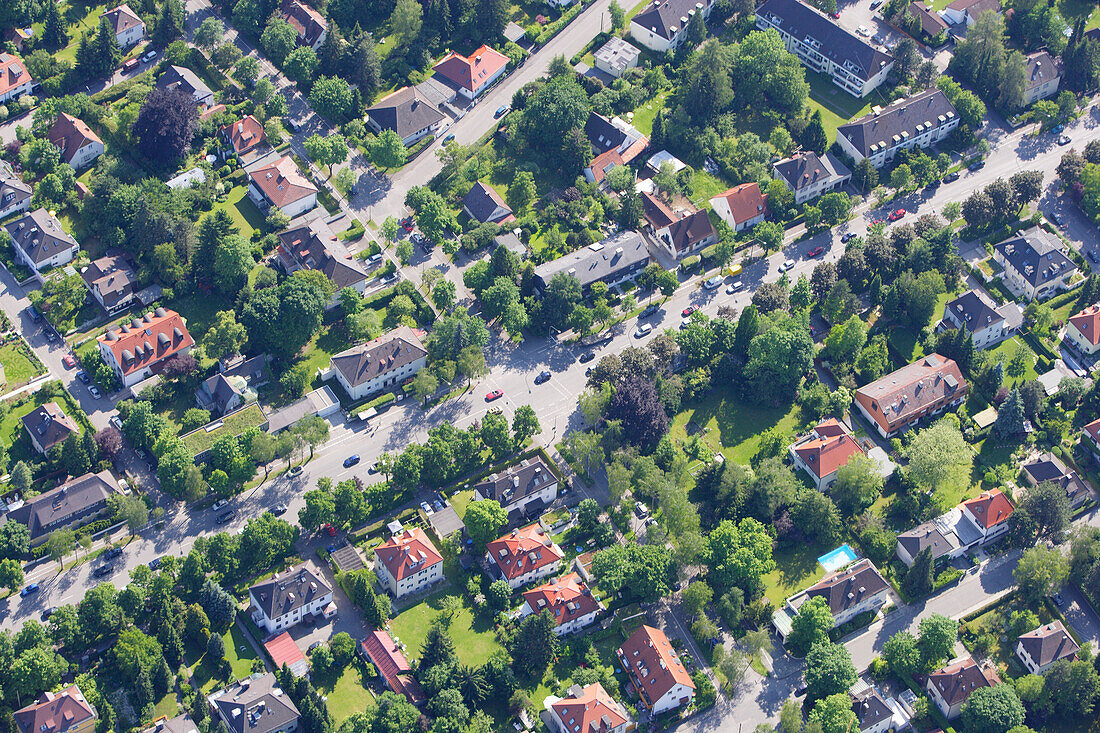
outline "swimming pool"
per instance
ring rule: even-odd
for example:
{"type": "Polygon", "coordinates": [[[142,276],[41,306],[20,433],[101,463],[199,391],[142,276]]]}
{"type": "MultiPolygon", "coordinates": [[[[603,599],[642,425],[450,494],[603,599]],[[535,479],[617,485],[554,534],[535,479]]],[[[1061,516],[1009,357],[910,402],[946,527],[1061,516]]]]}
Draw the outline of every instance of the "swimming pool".
{"type": "Polygon", "coordinates": [[[844,567],[858,559],[856,552],[848,544],[844,544],[839,547],[817,558],[817,562],[822,565],[827,572],[831,573],[844,567]]]}

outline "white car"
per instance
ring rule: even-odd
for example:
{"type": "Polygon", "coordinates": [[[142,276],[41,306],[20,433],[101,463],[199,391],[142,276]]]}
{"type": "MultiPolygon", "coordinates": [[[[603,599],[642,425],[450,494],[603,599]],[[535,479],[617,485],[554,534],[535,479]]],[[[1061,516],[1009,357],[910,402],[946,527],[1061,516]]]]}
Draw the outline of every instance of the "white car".
{"type": "Polygon", "coordinates": [[[796,263],[793,259],[788,259],[781,264],[779,268],[780,275],[781,274],[790,270],[794,267],[796,263]]]}
{"type": "Polygon", "coordinates": [[[703,288],[709,290],[715,290],[720,286],[722,282],[722,278],[719,276],[715,276],[710,278],[703,283],[703,288]]]}
{"type": "Polygon", "coordinates": [[[229,502],[225,499],[219,499],[211,508],[216,511],[226,506],[229,502]]]}
{"type": "Polygon", "coordinates": [[[98,389],[94,384],[88,387],[89,394],[95,399],[100,399],[102,395],[98,389]]]}
{"type": "Polygon", "coordinates": [[[142,57],[142,62],[149,62],[156,58],[159,53],[155,50],[148,50],[142,57]]]}
{"type": "Polygon", "coordinates": [[[864,37],[871,37],[872,33],[866,26],[860,25],[857,29],[858,34],[864,37]]]}
{"type": "Polygon", "coordinates": [[[743,286],[742,281],[737,281],[727,286],[726,291],[727,294],[733,294],[741,290],[743,286]]]}
{"type": "Polygon", "coordinates": [[[643,324],[640,324],[634,334],[635,338],[640,338],[650,333],[653,329],[652,324],[647,323],[643,324]]]}

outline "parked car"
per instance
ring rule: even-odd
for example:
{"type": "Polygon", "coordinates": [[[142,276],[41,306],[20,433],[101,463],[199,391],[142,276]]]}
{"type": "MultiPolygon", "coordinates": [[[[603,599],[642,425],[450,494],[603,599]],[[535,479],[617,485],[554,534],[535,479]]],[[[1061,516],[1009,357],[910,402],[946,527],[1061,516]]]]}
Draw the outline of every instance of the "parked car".
{"type": "Polygon", "coordinates": [[[125,61],[121,68],[124,73],[128,73],[138,68],[140,64],[140,60],[135,57],[129,59],[125,61]]]}
{"type": "Polygon", "coordinates": [[[353,454],[346,458],[343,463],[343,468],[350,468],[350,467],[358,464],[361,460],[359,454],[353,454]]]}
{"type": "Polygon", "coordinates": [[[446,144],[447,143],[455,140],[455,136],[452,132],[443,138],[442,144],[446,144]]]}
{"type": "Polygon", "coordinates": [[[685,318],[689,317],[693,313],[699,308],[694,305],[690,305],[681,312],[681,316],[685,318]]]}
{"type": "Polygon", "coordinates": [[[1061,146],[1069,145],[1071,143],[1071,139],[1068,135],[1062,134],[1058,139],[1057,143],[1061,146]]]}
{"type": "Polygon", "coordinates": [[[371,475],[378,473],[380,464],[379,462],[375,462],[368,467],[368,474],[371,475]]]}
{"type": "Polygon", "coordinates": [[[424,515],[429,515],[434,514],[433,508],[425,501],[421,501],[419,505],[420,509],[426,514],[424,515]]]}
{"type": "Polygon", "coordinates": [[[726,289],[726,294],[733,294],[739,291],[743,288],[743,283],[739,280],[728,285],[726,289]]]}
{"type": "Polygon", "coordinates": [[[82,370],[77,372],[77,377],[82,383],[86,384],[90,384],[91,381],[90,376],[86,371],[82,370]]]}
{"type": "Polygon", "coordinates": [[[816,257],[822,255],[826,249],[822,246],[818,246],[808,251],[807,256],[810,257],[816,257]]]}
{"type": "Polygon", "coordinates": [[[290,118],[284,117],[282,120],[282,124],[286,129],[288,131],[292,133],[297,133],[300,129],[300,125],[290,118]]]}
{"type": "Polygon", "coordinates": [[[846,243],[857,235],[853,232],[848,232],[841,236],[841,243],[846,243]]]}
{"type": "Polygon", "coordinates": [[[1094,250],[1089,250],[1086,255],[1090,261],[1096,264],[1100,264],[1100,259],[1094,250]]]}
{"type": "Polygon", "coordinates": [[[494,118],[498,119],[508,114],[511,109],[509,105],[503,105],[497,109],[494,114],[494,118]]]}
{"type": "Polygon", "coordinates": [[[412,216],[409,216],[401,221],[402,226],[406,232],[411,232],[414,226],[414,220],[412,216]]]}
{"type": "Polygon", "coordinates": [[[973,171],[979,170],[985,166],[985,159],[977,159],[968,165],[968,170],[973,171]]]}
{"type": "Polygon", "coordinates": [[[41,319],[41,315],[37,309],[33,306],[28,306],[26,311],[33,321],[37,322],[41,319]]]}
{"type": "Polygon", "coordinates": [[[639,324],[634,334],[634,338],[639,338],[643,337],[651,332],[653,328],[651,324],[646,323],[644,324],[639,324]]]}
{"type": "Polygon", "coordinates": [[[840,17],[840,13],[836,11],[833,11],[828,14],[834,19],[839,19],[840,17]]]}
{"type": "Polygon", "coordinates": [[[102,395],[99,390],[95,385],[89,385],[88,388],[89,394],[95,399],[101,399],[102,395]]]}
{"type": "Polygon", "coordinates": [[[36,583],[31,583],[21,589],[20,594],[21,597],[25,597],[38,591],[40,586],[36,583]]]}
{"type": "Polygon", "coordinates": [[[779,270],[780,274],[781,274],[790,270],[795,266],[796,262],[792,259],[787,259],[780,265],[779,270]]]}
{"type": "Polygon", "coordinates": [[[277,504],[269,510],[276,516],[280,516],[284,514],[288,511],[288,507],[284,504],[277,504]]]}
{"type": "Polygon", "coordinates": [[[217,511],[228,505],[228,500],[223,498],[216,501],[212,507],[213,510],[217,511]]]}
{"type": "Polygon", "coordinates": [[[302,474],[304,470],[301,465],[297,465],[288,470],[288,475],[292,477],[296,477],[302,474]]]}
{"type": "Polygon", "coordinates": [[[119,415],[114,415],[110,418],[109,423],[118,430],[121,431],[122,429],[122,421],[119,415]]]}
{"type": "Polygon", "coordinates": [[[323,525],[322,529],[328,536],[332,537],[336,536],[337,532],[336,528],[332,524],[328,523],[328,524],[323,525]]]}
{"type": "Polygon", "coordinates": [[[905,216],[907,212],[904,208],[900,208],[892,212],[888,217],[888,221],[894,222],[899,220],[905,216]]]}
{"type": "Polygon", "coordinates": [[[491,402],[496,400],[503,396],[503,391],[499,389],[494,389],[485,395],[485,402],[491,402]]]}
{"type": "Polygon", "coordinates": [[[685,318],[681,320],[679,326],[679,330],[683,330],[689,327],[692,322],[690,318],[685,318]]]}
{"type": "Polygon", "coordinates": [[[74,368],[76,364],[76,360],[72,354],[66,354],[62,359],[63,364],[66,368],[70,369],[74,368]]]}
{"type": "Polygon", "coordinates": [[[48,341],[53,342],[58,341],[58,336],[56,332],[52,327],[48,327],[44,330],[48,341]]]}
{"type": "Polygon", "coordinates": [[[1047,214],[1048,217],[1055,225],[1060,227],[1063,226],[1063,221],[1061,216],[1056,212],[1052,211],[1047,214]]]}
{"type": "Polygon", "coordinates": [[[99,565],[91,574],[95,577],[104,577],[111,574],[113,571],[113,565],[109,564],[99,565]]]}
{"type": "Polygon", "coordinates": [[[217,521],[218,524],[225,524],[233,520],[236,516],[236,512],[233,510],[227,510],[218,516],[217,521]]]}
{"type": "Polygon", "coordinates": [[[147,63],[151,61],[157,57],[158,53],[155,49],[151,49],[145,53],[142,57],[142,61],[147,63]]]}
{"type": "Polygon", "coordinates": [[[595,358],[595,354],[591,351],[582,353],[578,359],[579,363],[587,363],[591,361],[595,358]]]}
{"type": "Polygon", "coordinates": [[[857,27],[857,33],[861,36],[868,38],[872,36],[872,32],[865,25],[861,25],[857,27]]]}
{"type": "Polygon", "coordinates": [[[336,544],[331,544],[326,547],[326,552],[330,555],[334,554],[336,552],[337,548],[336,544]]]}
{"type": "Polygon", "coordinates": [[[660,310],[660,304],[652,303],[643,309],[639,315],[639,318],[647,317],[656,313],[660,310]]]}
{"type": "Polygon", "coordinates": [[[117,547],[112,547],[105,551],[102,556],[106,560],[111,560],[121,556],[123,552],[121,548],[117,547]]]}
{"type": "Polygon", "coordinates": [[[704,289],[710,290],[714,290],[721,286],[722,280],[721,276],[715,276],[706,280],[703,284],[704,289]]]}
{"type": "Polygon", "coordinates": [[[152,560],[148,563],[148,567],[153,570],[158,569],[161,563],[161,558],[157,557],[152,560]]]}
{"type": "Polygon", "coordinates": [[[551,379],[551,372],[547,370],[544,370],[536,376],[534,380],[535,384],[543,384],[551,379]]]}
{"type": "Polygon", "coordinates": [[[949,183],[959,180],[960,174],[956,171],[952,171],[944,176],[943,181],[949,183]]]}
{"type": "Polygon", "coordinates": [[[49,619],[53,614],[57,612],[58,608],[55,606],[50,606],[43,610],[40,618],[44,621],[49,619]]]}

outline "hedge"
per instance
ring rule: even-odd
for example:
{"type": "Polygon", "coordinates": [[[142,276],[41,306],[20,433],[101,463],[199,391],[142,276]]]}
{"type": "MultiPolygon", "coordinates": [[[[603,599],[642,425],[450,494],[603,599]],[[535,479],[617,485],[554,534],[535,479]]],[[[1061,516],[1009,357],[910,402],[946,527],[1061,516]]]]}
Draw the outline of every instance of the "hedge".
{"type": "Polygon", "coordinates": [[[373,408],[377,408],[388,404],[396,400],[396,395],[392,392],[388,392],[380,396],[358,406],[349,411],[349,416],[356,416],[366,410],[373,408]]]}
{"type": "Polygon", "coordinates": [[[557,20],[548,24],[532,39],[536,45],[542,46],[554,37],[567,25],[579,15],[587,6],[583,3],[579,3],[567,11],[557,20]]]}

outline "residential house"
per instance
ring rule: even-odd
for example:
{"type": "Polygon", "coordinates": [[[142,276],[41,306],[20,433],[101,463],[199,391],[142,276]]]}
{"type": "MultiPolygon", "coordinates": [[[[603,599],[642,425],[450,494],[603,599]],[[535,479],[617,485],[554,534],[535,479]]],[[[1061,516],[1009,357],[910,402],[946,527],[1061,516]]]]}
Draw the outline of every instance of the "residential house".
{"type": "Polygon", "coordinates": [[[107,509],[109,497],[113,494],[121,494],[120,486],[110,471],[101,471],[70,479],[61,485],[37,495],[9,511],[8,520],[25,524],[28,528],[32,545],[45,540],[52,531],[63,528],[74,528],[87,522],[107,509]]]}
{"type": "Polygon", "coordinates": [[[659,173],[664,165],[670,165],[673,173],[677,173],[682,170],[688,167],[685,163],[674,156],[668,151],[662,149],[649,157],[646,162],[646,168],[654,174],[659,173]]]}
{"type": "Polygon", "coordinates": [[[599,682],[595,682],[583,688],[574,684],[569,691],[569,696],[563,699],[547,698],[549,718],[554,723],[554,733],[624,733],[633,726],[627,712],[606,691],[599,682]]]}
{"type": "Polygon", "coordinates": [[[918,553],[927,548],[930,549],[934,563],[944,562],[962,555],[968,547],[961,544],[957,535],[952,529],[940,526],[936,521],[922,523],[913,529],[897,534],[897,545],[895,554],[907,567],[911,567],[918,553]]]}
{"type": "Polygon", "coordinates": [[[851,171],[838,159],[830,153],[820,156],[811,151],[802,151],[773,164],[773,175],[784,182],[793,193],[795,204],[802,204],[826,193],[840,190],[851,180],[851,171]]]}
{"type": "Polygon", "coordinates": [[[246,169],[249,180],[248,195],[261,209],[266,210],[273,206],[279,208],[292,219],[314,208],[317,204],[318,189],[312,183],[299,169],[291,156],[283,156],[272,162],[260,162],[250,170],[246,169]]]}
{"type": "Polygon", "coordinates": [[[1017,657],[1031,674],[1044,674],[1057,662],[1063,659],[1075,659],[1080,647],[1066,629],[1061,621],[1055,621],[1019,636],[1015,651],[1017,657]]]}
{"type": "Polygon", "coordinates": [[[14,723],[19,733],[93,733],[96,727],[97,713],[94,707],[84,696],[78,686],[74,684],[56,693],[44,692],[36,701],[16,711],[13,715],[14,723]]]}
{"type": "Polygon", "coordinates": [[[504,200],[490,185],[477,181],[463,199],[463,212],[473,220],[482,223],[492,223],[503,224],[516,220],[513,212],[504,200]]]}
{"type": "Polygon", "coordinates": [[[396,598],[424,590],[443,579],[443,559],[422,528],[412,527],[395,534],[385,542],[375,548],[375,571],[381,586],[396,598]]]}
{"type": "Polygon", "coordinates": [[[644,624],[635,630],[615,652],[642,704],[650,715],[659,715],[669,710],[689,707],[695,693],[695,685],[676,651],[672,646],[664,632],[657,628],[644,624]]]}
{"type": "Polygon", "coordinates": [[[638,66],[641,51],[628,42],[613,35],[602,47],[595,52],[594,57],[595,67],[614,78],[620,78],[625,71],[638,66]]]}
{"type": "Polygon", "coordinates": [[[967,390],[967,385],[956,362],[934,353],[926,356],[858,389],[855,394],[855,402],[860,411],[876,428],[882,437],[888,438],[911,427],[922,418],[935,415],[963,403],[967,390]]]}
{"type": "Polygon", "coordinates": [[[76,170],[88,165],[103,153],[105,148],[101,139],[83,121],[64,112],[60,112],[56,120],[47,133],[47,139],[61,151],[62,159],[76,170]]]}
{"type": "Polygon", "coordinates": [[[687,37],[686,31],[692,17],[697,13],[702,13],[704,20],[708,18],[716,0],[654,0],[632,17],[629,29],[630,35],[637,43],[658,54],[664,54],[679,47],[687,37]]]}
{"type": "Polygon", "coordinates": [[[655,245],[665,250],[673,257],[681,258],[699,251],[717,242],[717,233],[706,212],[694,209],[673,211],[657,196],[648,192],[642,192],[643,217],[646,223],[644,231],[650,235],[655,245]]]}
{"type": "Polygon", "coordinates": [[[528,251],[526,246],[517,234],[521,230],[517,228],[515,231],[506,231],[495,236],[492,248],[494,252],[498,247],[503,246],[509,251],[518,257],[521,261],[527,258],[528,251]]]}
{"type": "Polygon", "coordinates": [[[1064,337],[1078,350],[1087,355],[1093,355],[1100,351],[1100,304],[1093,304],[1069,318],[1064,337]]]}
{"type": "Polygon", "coordinates": [[[768,213],[768,194],[762,193],[758,183],[752,182],[738,185],[710,199],[714,212],[736,232],[752,227],[765,220],[768,213]]]}
{"type": "Polygon", "coordinates": [[[1029,301],[1046,298],[1059,291],[1068,289],[1070,280],[1079,267],[1065,254],[1060,239],[1039,226],[1034,226],[995,245],[993,259],[1003,267],[1002,280],[1015,297],[1029,301]]]}
{"type": "Polygon", "coordinates": [[[908,12],[920,22],[920,38],[927,43],[933,42],[947,33],[949,25],[941,16],[921,0],[917,0],[909,5],[908,12]]]}
{"type": "Polygon", "coordinates": [[[949,721],[959,717],[963,705],[975,689],[983,687],[992,687],[1001,682],[991,664],[987,662],[980,666],[970,656],[952,662],[928,675],[925,688],[935,705],[949,721]]]}
{"type": "Polygon", "coordinates": [[[943,318],[937,326],[937,330],[942,332],[950,329],[963,330],[968,332],[976,349],[992,348],[1017,331],[1023,325],[1023,313],[1019,306],[1013,302],[998,306],[983,291],[971,289],[946,304],[943,318]]]}
{"type": "Polygon", "coordinates": [[[494,472],[474,486],[474,500],[493,499],[509,514],[509,523],[518,523],[524,517],[537,515],[557,498],[559,485],[558,477],[537,454],[499,472],[494,472]]]}
{"type": "Polygon", "coordinates": [[[994,490],[982,492],[979,496],[962,502],[959,506],[966,518],[982,533],[982,543],[988,543],[1008,532],[1009,527],[1008,520],[1014,509],[1007,496],[999,488],[994,490]]]}
{"type": "Polygon", "coordinates": [[[942,12],[942,16],[950,23],[958,25],[964,23],[969,27],[975,23],[977,16],[986,11],[1001,12],[1001,0],[955,0],[949,3],[942,12]]]}
{"type": "Polygon", "coordinates": [[[282,4],[281,14],[283,19],[294,28],[297,33],[297,42],[299,46],[308,47],[315,51],[319,50],[327,37],[328,29],[328,22],[322,14],[304,2],[297,0],[287,0],[282,4]]]}
{"type": "Polygon", "coordinates": [[[291,733],[298,728],[300,717],[298,709],[290,698],[279,686],[274,673],[252,675],[208,696],[208,700],[216,718],[220,720],[231,733],[291,733]]]}
{"type": "Polygon", "coordinates": [[[534,613],[540,614],[548,610],[556,621],[555,634],[560,637],[580,630],[592,624],[603,609],[602,604],[594,598],[589,587],[575,571],[523,593],[524,601],[517,618],[523,618],[534,613]]]}
{"type": "Polygon", "coordinates": [[[1043,49],[1027,55],[1027,72],[1024,102],[1025,106],[1046,98],[1054,96],[1058,91],[1062,74],[1062,65],[1060,59],[1055,59],[1047,50],[1043,49]]]}
{"type": "MultiPolygon", "coordinates": [[[[894,697],[884,698],[879,690],[874,686],[858,683],[849,691],[852,701],[852,708],[856,715],[859,724],[858,733],[890,733],[907,729],[910,724],[910,717],[900,703],[894,697]]],[[[851,733],[857,733],[854,728],[851,733]]]]}
{"type": "MultiPolygon", "coordinates": [[[[1067,467],[1063,461],[1051,452],[1047,452],[1040,455],[1022,466],[1022,470],[1026,481],[1032,487],[1044,482],[1053,482],[1065,490],[1072,507],[1076,508],[1092,496],[1092,491],[1076,471],[1067,467]]],[[[1090,428],[1095,422],[1085,426],[1086,434],[1092,435],[1090,428]]]]}
{"type": "Polygon", "coordinates": [[[170,65],[157,80],[156,85],[157,89],[178,89],[192,96],[196,103],[202,108],[212,107],[214,94],[199,78],[191,69],[175,65],[170,65]]]}
{"type": "Polygon", "coordinates": [[[590,111],[585,127],[585,135],[589,139],[594,158],[584,169],[584,175],[590,183],[602,184],[608,171],[620,165],[626,165],[639,156],[649,146],[649,139],[628,123],[618,117],[608,118],[590,111]]]}
{"type": "Polygon", "coordinates": [[[756,27],[763,32],[774,28],[782,39],[786,48],[807,68],[829,76],[834,84],[855,97],[863,98],[883,83],[894,64],[894,58],[859,36],[841,26],[823,12],[799,0],[768,0],[756,10],[756,27]]]}
{"type": "Polygon", "coordinates": [[[62,444],[70,435],[81,433],[80,428],[73,418],[65,414],[57,402],[47,402],[23,416],[21,422],[29,437],[33,446],[40,454],[44,454],[56,445],[62,444]]]}
{"type": "Polygon", "coordinates": [[[196,402],[199,408],[207,410],[216,415],[224,415],[234,411],[244,405],[257,399],[256,386],[266,381],[268,357],[264,354],[242,361],[230,368],[222,370],[203,381],[196,392],[196,402]]]}
{"type": "Polygon", "coordinates": [[[226,145],[230,147],[238,157],[253,150],[267,139],[262,125],[257,118],[250,114],[235,122],[220,129],[220,134],[226,145]]]}
{"type": "Polygon", "coordinates": [[[637,277],[651,260],[649,249],[641,234],[635,231],[621,231],[601,241],[535,267],[535,288],[540,294],[556,274],[565,273],[578,279],[586,296],[594,282],[601,281],[611,287],[637,277]]]}
{"type": "Polygon", "coordinates": [[[17,27],[9,28],[2,36],[4,40],[9,41],[13,44],[17,52],[22,52],[24,44],[34,37],[34,32],[33,27],[17,27]]]}
{"type": "Polygon", "coordinates": [[[367,122],[375,132],[380,133],[384,130],[392,130],[399,136],[406,147],[411,146],[423,138],[438,130],[445,117],[415,86],[406,86],[388,95],[366,110],[367,122]]]}
{"type": "Polygon", "coordinates": [[[508,62],[508,57],[487,45],[483,45],[467,57],[452,51],[433,67],[436,77],[468,100],[472,100],[483,93],[505,74],[508,62]]]}
{"type": "Polygon", "coordinates": [[[32,188],[30,184],[25,183],[18,177],[7,163],[0,162],[0,219],[6,218],[12,214],[26,210],[32,198],[32,188]]]}
{"type": "Polygon", "coordinates": [[[156,717],[149,726],[143,729],[141,733],[198,733],[199,730],[190,716],[186,712],[171,718],[164,716],[156,717]]]}
{"type": "Polygon", "coordinates": [[[1083,434],[1081,440],[1087,447],[1097,462],[1100,462],[1100,418],[1086,424],[1083,428],[1083,434]]]}
{"type": "Polygon", "coordinates": [[[417,333],[407,326],[402,325],[371,341],[356,346],[332,356],[330,363],[337,381],[354,402],[372,395],[400,385],[417,374],[426,365],[427,353],[417,333]]]}
{"type": "Polygon", "coordinates": [[[145,37],[146,29],[145,22],[126,4],[122,4],[101,14],[100,18],[105,18],[109,26],[115,34],[116,40],[120,48],[127,49],[136,44],[145,37]]]}
{"type": "Polygon", "coordinates": [[[113,327],[97,338],[100,353],[106,363],[115,373],[124,387],[130,387],[160,371],[165,361],[175,355],[189,353],[195,343],[186,326],[185,320],[177,312],[158,307],[155,311],[120,325],[117,330],[113,327]]]}
{"type": "Polygon", "coordinates": [[[21,59],[11,54],[0,52],[0,105],[30,92],[35,82],[31,77],[21,59]]]}
{"type": "Polygon", "coordinates": [[[808,435],[790,445],[789,452],[795,467],[807,473],[817,490],[824,491],[835,483],[838,471],[855,455],[866,455],[864,451],[843,423],[832,417],[818,424],[808,435]]]}
{"type": "Polygon", "coordinates": [[[804,603],[814,597],[821,597],[826,600],[834,619],[834,629],[864,613],[876,612],[889,602],[889,585],[869,559],[863,558],[843,569],[825,576],[822,580],[803,591],[787,599],[783,607],[773,615],[773,623],[781,639],[785,640],[791,631],[793,620],[804,603]]]}
{"type": "Polygon", "coordinates": [[[320,573],[308,563],[302,563],[259,582],[249,588],[250,614],[254,623],[271,634],[287,630],[310,616],[328,618],[336,614],[336,607],[333,601],[333,592],[320,573]]]}
{"type": "Polygon", "coordinates": [[[363,294],[369,283],[369,273],[363,261],[354,256],[327,224],[325,217],[319,217],[309,222],[293,227],[278,234],[277,254],[282,269],[289,274],[301,269],[321,271],[335,285],[336,291],[327,308],[334,308],[339,302],[339,291],[348,286],[363,294]]]}
{"type": "Polygon", "coordinates": [[[4,226],[11,237],[14,250],[18,261],[39,275],[49,269],[67,264],[75,258],[80,248],[74,237],[64,230],[58,219],[44,208],[38,208],[4,226]]]}
{"type": "Polygon", "coordinates": [[[515,530],[486,544],[486,562],[494,579],[504,579],[513,590],[525,585],[553,575],[560,569],[564,554],[560,547],[556,545],[547,532],[538,522],[515,530]]]}
{"type": "Polygon", "coordinates": [[[840,148],[857,163],[866,158],[878,169],[894,159],[899,151],[917,148],[927,148],[945,139],[959,124],[959,117],[954,107],[943,92],[938,89],[931,89],[892,103],[884,108],[874,107],[870,113],[852,122],[840,126],[837,131],[837,142],[840,148]]]}
{"type": "Polygon", "coordinates": [[[415,706],[421,706],[426,700],[426,695],[414,675],[411,667],[401,648],[384,628],[370,632],[359,642],[359,651],[376,669],[385,688],[397,694],[402,695],[415,706]]]}
{"type": "Polygon", "coordinates": [[[137,275],[129,260],[122,252],[114,251],[92,262],[81,270],[81,276],[85,285],[94,298],[108,314],[114,314],[128,308],[135,300],[134,286],[137,275]]]}

